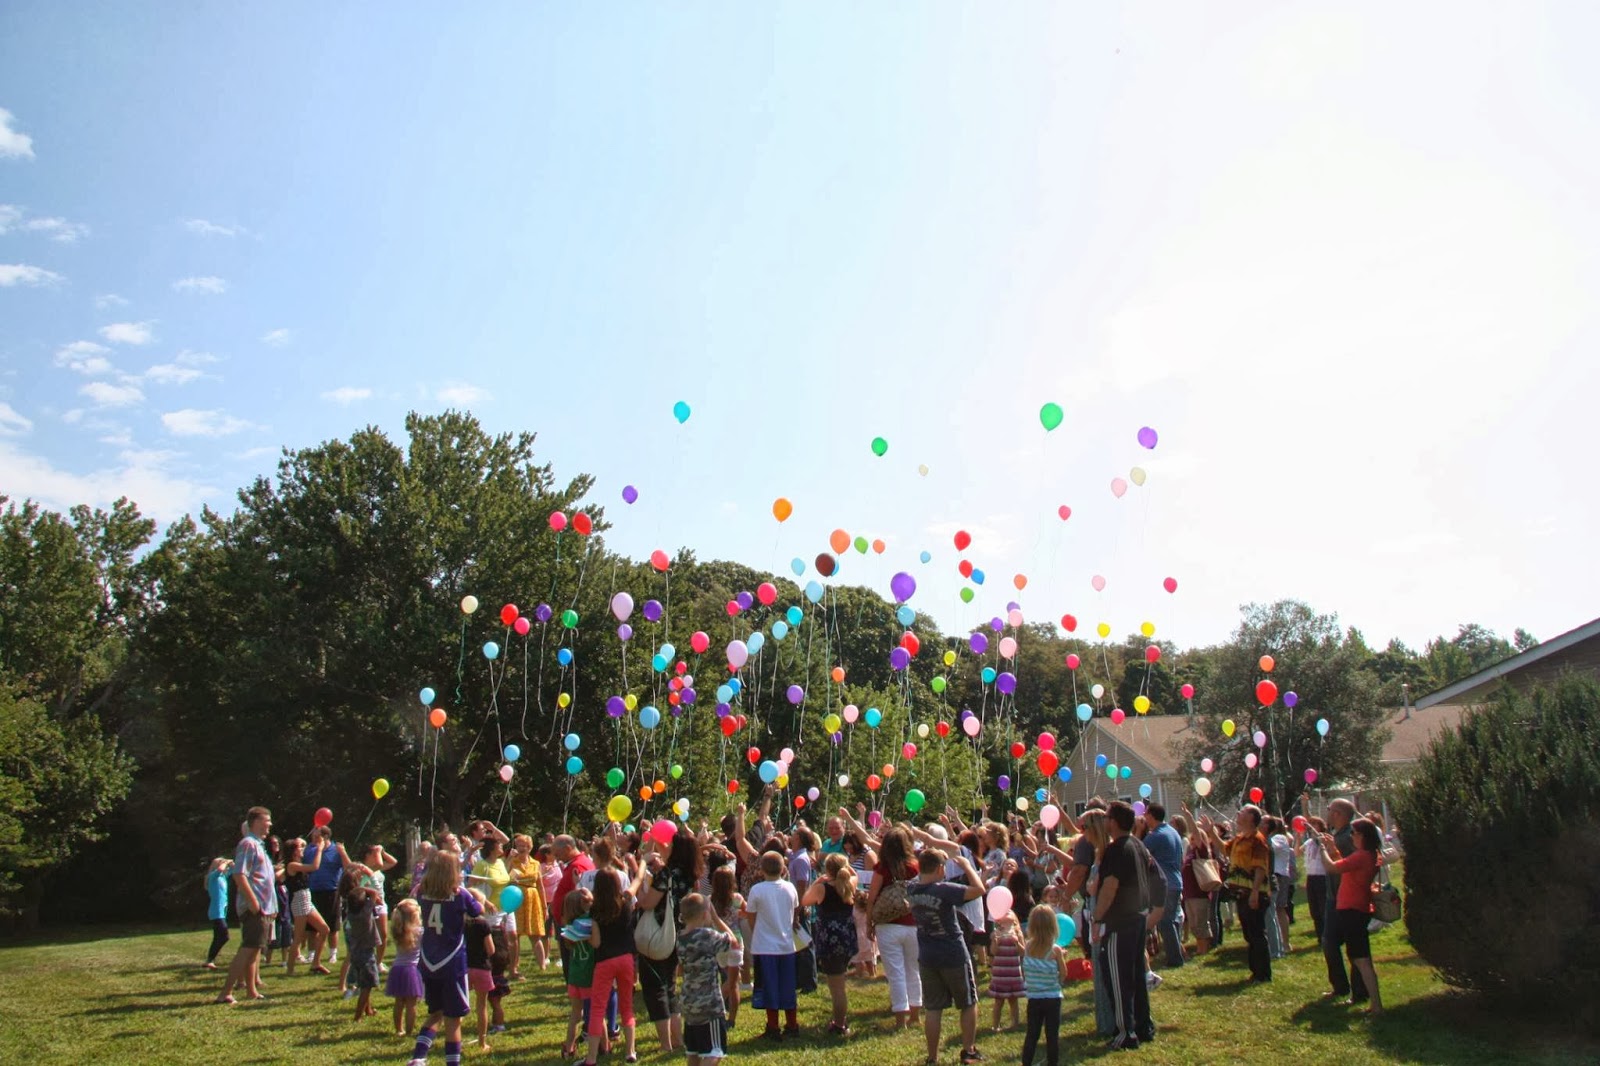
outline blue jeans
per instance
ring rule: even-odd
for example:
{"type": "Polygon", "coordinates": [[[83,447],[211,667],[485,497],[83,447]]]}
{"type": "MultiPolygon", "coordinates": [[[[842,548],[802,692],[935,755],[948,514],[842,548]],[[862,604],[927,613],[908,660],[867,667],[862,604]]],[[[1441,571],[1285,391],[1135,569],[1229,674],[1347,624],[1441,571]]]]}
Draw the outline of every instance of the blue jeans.
{"type": "Polygon", "coordinates": [[[1181,889],[1168,886],[1165,895],[1163,916],[1158,925],[1159,935],[1165,951],[1165,965],[1169,968],[1181,967],[1184,962],[1179,925],[1179,919],[1182,913],[1181,889]]]}

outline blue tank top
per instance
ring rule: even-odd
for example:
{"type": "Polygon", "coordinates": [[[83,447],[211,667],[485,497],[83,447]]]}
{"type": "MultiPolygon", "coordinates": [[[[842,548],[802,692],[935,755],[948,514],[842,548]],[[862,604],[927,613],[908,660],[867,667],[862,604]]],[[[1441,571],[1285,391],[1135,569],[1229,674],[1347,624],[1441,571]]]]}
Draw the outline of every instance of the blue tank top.
{"type": "Polygon", "coordinates": [[[1060,999],[1062,995],[1058,964],[1053,957],[1037,958],[1024,953],[1023,960],[1023,972],[1025,992],[1028,999],[1060,999]]]}

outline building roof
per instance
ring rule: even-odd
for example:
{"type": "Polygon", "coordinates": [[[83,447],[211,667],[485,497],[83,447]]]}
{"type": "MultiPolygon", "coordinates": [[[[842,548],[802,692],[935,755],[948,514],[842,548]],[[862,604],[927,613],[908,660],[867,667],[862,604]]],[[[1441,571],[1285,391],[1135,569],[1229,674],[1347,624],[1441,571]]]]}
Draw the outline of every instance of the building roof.
{"type": "Polygon", "coordinates": [[[1414,707],[1408,715],[1404,707],[1388,710],[1381,724],[1391,732],[1380,756],[1380,762],[1384,765],[1408,764],[1414,762],[1423,754],[1432,738],[1442,731],[1456,728],[1469,707],[1459,704],[1436,704],[1423,709],[1414,707]]]}
{"type": "Polygon", "coordinates": [[[1487,696],[1496,682],[1507,675],[1523,670],[1586,641],[1600,639],[1600,618],[1459,680],[1416,701],[1415,707],[1421,709],[1443,704],[1456,704],[1465,705],[1477,702],[1487,696]]]}
{"type": "Polygon", "coordinates": [[[1135,715],[1127,718],[1122,725],[1112,725],[1108,719],[1093,718],[1080,741],[1080,746],[1098,742],[1099,750],[1105,750],[1108,746],[1119,745],[1130,752],[1156,774],[1162,776],[1179,772],[1181,761],[1181,747],[1190,737],[1198,734],[1198,720],[1185,715],[1135,715]]]}

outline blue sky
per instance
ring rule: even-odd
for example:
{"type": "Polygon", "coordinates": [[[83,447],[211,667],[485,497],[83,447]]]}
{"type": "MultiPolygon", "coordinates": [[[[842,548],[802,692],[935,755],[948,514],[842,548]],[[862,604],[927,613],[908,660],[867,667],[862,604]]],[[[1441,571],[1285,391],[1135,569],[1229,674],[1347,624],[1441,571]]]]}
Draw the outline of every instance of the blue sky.
{"type": "Polygon", "coordinates": [[[129,494],[161,520],[230,498],[284,446],[306,446],[372,423],[398,433],[406,411],[468,406],[493,429],[534,429],[559,475],[593,472],[619,548],[637,556],[680,546],[777,570],[822,550],[835,526],[887,541],[885,555],[850,556],[840,579],[884,588],[897,569],[918,574],[917,605],[951,628],[987,618],[1015,597],[1033,619],[1072,614],[1128,633],[1146,619],[1180,643],[1221,640],[1247,601],[1298,595],[1380,639],[1420,640],[1469,620],[1551,636],[1600,614],[1590,402],[1595,393],[1600,78],[1581,48],[1600,28],[1588,5],[1254,5],[869,4],[471,5],[446,16],[398,5],[131,5],[10,2],[0,13],[0,492],[61,506],[129,494]],[[964,606],[950,536],[967,528],[989,582],[964,606]],[[1108,484],[1137,464],[1149,480],[1116,500],[1108,484]],[[1047,400],[1066,408],[1065,425],[1046,435],[1037,414],[1047,400]],[[780,528],[769,511],[780,494],[796,507],[780,528]],[[1143,424],[1162,433],[1154,453],[1134,441],[1143,424]]]}

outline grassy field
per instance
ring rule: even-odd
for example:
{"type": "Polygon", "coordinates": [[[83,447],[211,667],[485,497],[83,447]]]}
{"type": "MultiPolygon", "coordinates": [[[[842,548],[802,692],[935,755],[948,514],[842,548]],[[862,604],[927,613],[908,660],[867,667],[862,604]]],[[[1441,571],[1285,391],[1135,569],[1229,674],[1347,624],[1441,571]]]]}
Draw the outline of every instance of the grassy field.
{"type": "MultiPolygon", "coordinates": [[[[411,1045],[390,1033],[387,999],[375,998],[380,1017],[356,1025],[332,978],[300,974],[289,980],[278,967],[265,976],[266,1003],[213,1006],[222,976],[199,969],[210,931],[83,930],[71,936],[0,948],[0,1001],[7,1007],[14,1051],[5,1060],[32,1064],[79,1063],[405,1063],[411,1045]]],[[[1166,983],[1151,996],[1159,1039],[1134,1054],[1146,1063],[1227,1063],[1267,1059],[1323,1063],[1552,1064],[1600,1062],[1600,1045],[1539,1025],[1492,1014],[1470,998],[1449,993],[1413,953],[1401,929],[1388,930],[1373,941],[1388,1016],[1374,1021],[1320,1000],[1326,976],[1304,919],[1296,927],[1294,956],[1276,963],[1272,985],[1249,986],[1237,932],[1220,952],[1166,975],[1166,983]]],[[[845,1054],[883,1066],[923,1062],[922,1034],[895,1034],[887,1014],[887,988],[882,981],[851,983],[855,1035],[847,1043],[826,1037],[827,993],[802,998],[803,1036],[775,1048],[760,1042],[758,1019],[745,1007],[733,1041],[732,1058],[777,1066],[842,1061],[845,1054]]],[[[498,1036],[488,1057],[469,1046],[466,1061],[557,1064],[566,1009],[553,974],[539,974],[520,984],[507,1002],[511,1031],[498,1036]]],[[[1086,984],[1071,988],[1063,1028],[1063,1059],[1071,1061],[1108,1055],[1093,1034],[1092,994],[1086,984]]],[[[980,1014],[980,1045],[992,1063],[1019,1062],[1021,1031],[988,1033],[989,1007],[980,1014]]],[[[683,1061],[657,1052],[653,1030],[640,1025],[641,1063],[683,1061]]],[[[959,1046],[948,1014],[943,1061],[955,1063],[959,1046]]]]}

